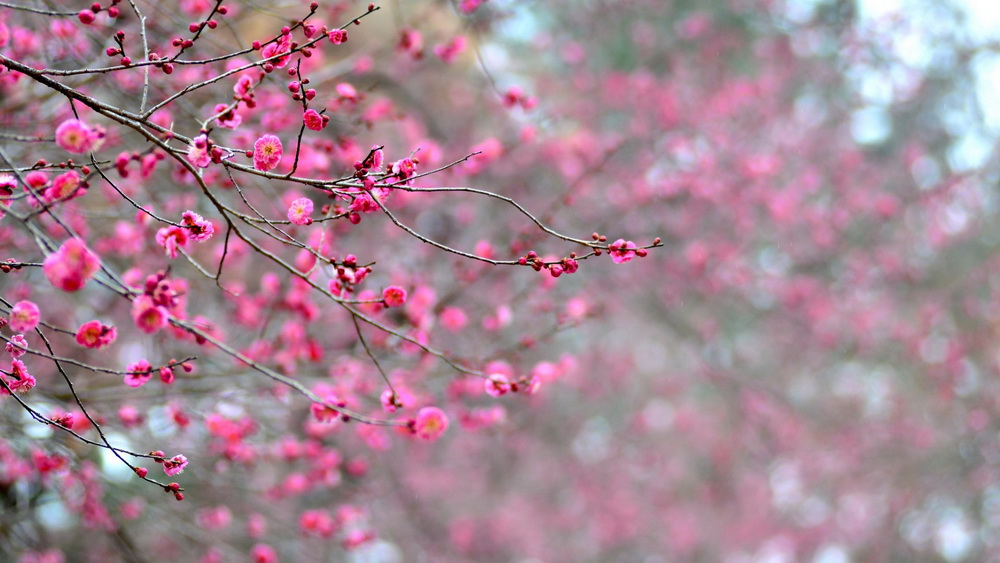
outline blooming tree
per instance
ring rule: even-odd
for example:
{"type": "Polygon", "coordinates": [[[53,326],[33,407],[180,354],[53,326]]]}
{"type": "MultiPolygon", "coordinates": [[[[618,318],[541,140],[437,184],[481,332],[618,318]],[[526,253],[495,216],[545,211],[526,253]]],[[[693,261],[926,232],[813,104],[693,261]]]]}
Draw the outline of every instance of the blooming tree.
{"type": "Polygon", "coordinates": [[[990,163],[962,163],[964,135],[947,103],[963,96],[964,62],[986,49],[900,13],[864,21],[843,2],[721,1],[698,6],[654,0],[537,5],[502,0],[416,3],[180,1],[176,4],[127,0],[53,8],[47,3],[0,4],[0,261],[5,363],[0,363],[0,471],[0,555],[38,562],[79,550],[98,560],[338,560],[348,556],[378,560],[633,560],[863,559],[995,556],[997,478],[996,303],[990,163]],[[925,60],[900,53],[925,32],[942,47],[925,60]]]}

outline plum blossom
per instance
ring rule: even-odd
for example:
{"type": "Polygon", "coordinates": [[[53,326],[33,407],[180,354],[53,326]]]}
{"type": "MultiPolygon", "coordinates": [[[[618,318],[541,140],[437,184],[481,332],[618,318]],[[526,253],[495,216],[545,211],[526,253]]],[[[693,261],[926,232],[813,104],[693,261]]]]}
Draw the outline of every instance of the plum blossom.
{"type": "Polygon", "coordinates": [[[179,248],[183,248],[186,244],[188,239],[187,230],[177,226],[169,226],[158,230],[155,237],[156,242],[165,249],[166,255],[172,259],[176,259],[179,248]]]}
{"type": "Polygon", "coordinates": [[[5,351],[11,355],[15,360],[21,357],[27,352],[28,345],[26,340],[22,334],[18,334],[10,338],[5,347],[5,351]]]}
{"type": "Polygon", "coordinates": [[[632,241],[626,241],[623,239],[618,239],[609,246],[609,253],[614,263],[619,264],[626,263],[632,260],[636,254],[636,244],[632,241]]]}
{"type": "Polygon", "coordinates": [[[92,349],[101,349],[106,347],[113,343],[117,336],[117,329],[113,326],[104,324],[97,320],[93,320],[85,323],[79,327],[75,337],[77,343],[82,346],[92,349]]]}
{"type": "Polygon", "coordinates": [[[274,169],[279,163],[283,154],[283,148],[280,140],[277,136],[268,134],[261,137],[255,142],[253,155],[254,165],[257,170],[266,171],[274,169]]]}
{"type": "Polygon", "coordinates": [[[187,156],[187,160],[195,166],[202,168],[208,167],[211,162],[211,154],[207,135],[203,134],[194,138],[188,149],[187,156]]]}
{"type": "Polygon", "coordinates": [[[320,131],[326,126],[326,122],[318,112],[312,109],[308,109],[303,115],[303,122],[308,129],[315,131],[320,131]]]}
{"type": "Polygon", "coordinates": [[[84,287],[87,283],[100,268],[99,258],[89,250],[82,240],[72,237],[62,244],[58,250],[47,257],[43,264],[43,272],[53,286],[68,292],[74,292],[84,287]]]}
{"type": "Polygon", "coordinates": [[[201,242],[208,240],[214,235],[215,230],[214,225],[195,212],[188,210],[183,213],[181,224],[185,227],[190,240],[201,242]]]}
{"type": "Polygon", "coordinates": [[[40,312],[38,307],[34,302],[25,300],[17,303],[12,307],[10,318],[10,326],[12,330],[22,333],[31,331],[39,324],[40,318],[40,312]]]}
{"type": "Polygon", "coordinates": [[[430,441],[438,439],[449,428],[449,420],[446,414],[440,409],[436,407],[424,407],[419,410],[413,425],[413,431],[419,438],[430,441]]]}
{"type": "Polygon", "coordinates": [[[58,146],[71,153],[80,154],[98,149],[103,142],[103,130],[91,127],[77,119],[68,119],[60,124],[55,130],[55,139],[58,146]]]}
{"type": "Polygon", "coordinates": [[[407,292],[403,288],[396,286],[389,286],[383,290],[383,295],[382,297],[384,302],[387,307],[399,307],[405,304],[407,297],[407,292]]]}
{"type": "Polygon", "coordinates": [[[215,114],[222,114],[216,119],[216,123],[219,127],[229,129],[236,129],[242,122],[242,116],[237,113],[235,108],[226,109],[230,107],[226,104],[217,104],[213,110],[215,114]]]}
{"type": "Polygon", "coordinates": [[[144,332],[151,334],[155,333],[168,325],[168,312],[166,308],[156,303],[153,298],[148,295],[144,294],[135,298],[132,307],[132,317],[137,327],[144,332]]]}
{"type": "Polygon", "coordinates": [[[11,375],[14,379],[12,380],[5,380],[12,391],[19,393],[23,393],[28,391],[36,385],[36,379],[28,372],[24,363],[20,360],[14,359],[11,364],[11,375]]]}
{"type": "Polygon", "coordinates": [[[179,454],[163,461],[163,470],[167,476],[174,476],[183,472],[188,463],[186,456],[179,454]]]}
{"type": "Polygon", "coordinates": [[[485,381],[485,389],[486,393],[493,397],[499,397],[511,390],[510,381],[506,375],[499,373],[491,373],[485,381]]]}
{"type": "Polygon", "coordinates": [[[275,68],[283,68],[287,63],[290,58],[291,40],[291,34],[287,33],[280,36],[277,41],[267,44],[261,51],[261,55],[263,59],[268,59],[275,56],[279,56],[278,58],[270,62],[275,68]]]}
{"type": "Polygon", "coordinates": [[[348,41],[348,32],[344,30],[340,29],[336,29],[329,31],[327,36],[330,42],[335,45],[338,45],[348,41]]]}
{"type": "Polygon", "coordinates": [[[54,178],[51,185],[44,192],[43,197],[46,202],[52,202],[62,200],[67,200],[82,195],[81,184],[81,177],[77,172],[71,170],[60,175],[54,178]]]}
{"type": "Polygon", "coordinates": [[[308,216],[314,211],[314,203],[308,198],[303,197],[293,201],[289,207],[287,213],[288,218],[294,225],[308,225],[312,223],[312,219],[308,216]]]}
{"type": "Polygon", "coordinates": [[[152,372],[153,368],[149,362],[144,359],[126,366],[126,373],[124,377],[125,384],[136,389],[148,382],[152,377],[152,372]]]}

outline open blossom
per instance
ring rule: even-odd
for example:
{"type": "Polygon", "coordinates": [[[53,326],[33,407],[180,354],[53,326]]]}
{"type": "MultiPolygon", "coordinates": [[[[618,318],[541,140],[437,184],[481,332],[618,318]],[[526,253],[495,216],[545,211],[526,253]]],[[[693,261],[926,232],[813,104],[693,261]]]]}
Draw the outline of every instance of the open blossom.
{"type": "Polygon", "coordinates": [[[15,360],[21,357],[26,353],[28,346],[26,340],[22,334],[18,334],[10,338],[5,347],[5,351],[11,355],[15,360]]]}
{"type": "Polygon", "coordinates": [[[73,292],[83,288],[86,284],[100,268],[99,258],[91,252],[79,238],[72,238],[64,242],[56,252],[49,255],[43,263],[43,271],[47,278],[53,286],[68,292],[73,292]]]}
{"type": "Polygon", "coordinates": [[[415,419],[413,429],[415,434],[422,439],[430,441],[438,439],[449,427],[449,420],[446,414],[440,409],[436,407],[425,407],[420,409],[415,419]]]}
{"type": "Polygon", "coordinates": [[[271,57],[278,56],[278,58],[269,62],[276,68],[283,68],[287,63],[290,58],[291,40],[291,33],[281,35],[277,41],[268,44],[261,49],[261,55],[263,59],[270,59],[271,57]]]}
{"type": "Polygon", "coordinates": [[[135,298],[132,307],[132,317],[137,327],[144,332],[151,334],[155,333],[168,325],[168,312],[166,308],[158,304],[148,295],[144,294],[135,298]]]}
{"type": "Polygon", "coordinates": [[[338,45],[348,41],[348,35],[347,31],[340,29],[336,29],[329,31],[327,36],[330,42],[335,45],[338,45]]]}
{"type": "Polygon", "coordinates": [[[7,383],[11,390],[15,392],[22,393],[27,392],[35,386],[37,380],[28,372],[24,363],[20,360],[14,359],[11,365],[11,375],[13,379],[6,379],[7,383]]]}
{"type": "Polygon", "coordinates": [[[255,168],[262,171],[268,171],[274,169],[279,163],[283,154],[283,148],[280,140],[277,136],[268,134],[261,137],[255,142],[254,147],[253,159],[255,168]]]}
{"type": "Polygon", "coordinates": [[[509,380],[506,375],[498,373],[494,373],[489,375],[485,382],[485,389],[486,393],[493,397],[499,397],[507,393],[511,388],[509,380]]]}
{"type": "Polygon", "coordinates": [[[10,316],[10,325],[11,329],[17,332],[28,332],[32,330],[39,324],[40,316],[40,312],[38,307],[34,302],[28,301],[21,301],[13,305],[10,316]]]}
{"type": "Polygon", "coordinates": [[[173,476],[182,473],[188,463],[186,456],[182,455],[176,455],[171,458],[163,460],[163,470],[167,476],[173,476]]]}
{"type": "Polygon", "coordinates": [[[293,201],[290,206],[287,213],[288,218],[294,225],[308,225],[312,223],[312,219],[308,216],[314,211],[314,204],[310,199],[303,197],[293,201]]]}
{"type": "Polygon", "coordinates": [[[136,389],[148,382],[152,377],[152,366],[144,359],[126,366],[126,374],[124,377],[125,384],[136,389]]]}
{"type": "Polygon", "coordinates": [[[191,210],[183,212],[181,224],[187,227],[187,233],[191,240],[198,242],[202,242],[208,240],[214,235],[215,229],[213,224],[191,210]]]}
{"type": "Polygon", "coordinates": [[[623,239],[619,239],[609,246],[609,253],[614,263],[618,264],[630,262],[635,257],[636,253],[635,251],[637,247],[633,241],[626,241],[623,239]]]}
{"type": "Polygon", "coordinates": [[[229,129],[236,129],[242,122],[242,117],[237,112],[235,108],[224,111],[229,107],[225,104],[217,104],[213,110],[215,114],[225,111],[216,119],[216,123],[219,127],[229,129]]]}
{"type": "Polygon", "coordinates": [[[196,167],[204,168],[211,164],[211,155],[207,135],[203,134],[194,138],[188,149],[187,156],[188,161],[196,167]]]}
{"type": "MultiPolygon", "coordinates": [[[[316,421],[325,423],[335,421],[340,413],[335,409],[321,403],[314,402],[310,406],[310,411],[316,421]]],[[[336,396],[328,395],[324,399],[327,403],[334,404],[338,404],[338,400],[336,396]]]]}
{"type": "Polygon", "coordinates": [[[404,289],[397,286],[389,286],[383,290],[383,300],[387,307],[399,307],[405,304],[407,297],[407,293],[404,289]]]}
{"type": "Polygon", "coordinates": [[[93,320],[83,324],[79,328],[75,337],[77,343],[82,346],[92,349],[100,349],[108,346],[113,343],[117,336],[117,330],[114,326],[106,325],[97,320],[93,320]]]}
{"type": "Polygon", "coordinates": [[[320,131],[326,126],[326,122],[320,114],[312,109],[308,109],[303,116],[303,121],[306,127],[314,131],[320,131]]]}
{"type": "Polygon", "coordinates": [[[155,239],[160,246],[164,247],[166,255],[173,259],[177,258],[178,248],[183,248],[186,244],[188,239],[187,230],[177,226],[170,226],[159,229],[156,234],[155,239]]]}
{"type": "Polygon", "coordinates": [[[47,202],[52,202],[62,200],[67,200],[82,195],[81,186],[81,177],[77,172],[71,170],[60,175],[54,178],[51,184],[44,192],[43,197],[47,202]]]}
{"type": "Polygon", "coordinates": [[[80,154],[97,149],[103,141],[103,131],[91,127],[77,119],[68,119],[60,124],[55,131],[55,139],[58,146],[71,153],[80,154]]]}

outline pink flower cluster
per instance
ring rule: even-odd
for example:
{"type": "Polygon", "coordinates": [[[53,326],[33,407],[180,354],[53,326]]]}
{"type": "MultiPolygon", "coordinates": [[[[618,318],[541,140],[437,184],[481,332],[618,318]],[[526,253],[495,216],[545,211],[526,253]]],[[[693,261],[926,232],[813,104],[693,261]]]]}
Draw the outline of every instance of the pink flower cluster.
{"type": "Polygon", "coordinates": [[[185,248],[189,239],[200,242],[210,239],[214,233],[214,225],[189,209],[183,214],[180,226],[171,226],[162,228],[157,231],[155,239],[160,246],[164,247],[166,255],[172,259],[177,257],[178,249],[185,248]]]}
{"type": "Polygon", "coordinates": [[[83,288],[99,269],[100,265],[98,257],[88,249],[84,242],[77,238],[72,238],[64,242],[57,251],[46,258],[43,264],[43,272],[53,286],[67,292],[73,292],[83,288]]]}

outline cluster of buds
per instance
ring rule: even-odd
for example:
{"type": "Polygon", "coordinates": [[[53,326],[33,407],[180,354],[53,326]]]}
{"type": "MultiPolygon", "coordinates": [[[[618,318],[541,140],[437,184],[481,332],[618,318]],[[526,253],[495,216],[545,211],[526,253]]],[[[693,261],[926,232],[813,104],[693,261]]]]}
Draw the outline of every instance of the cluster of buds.
{"type": "Polygon", "coordinates": [[[557,262],[547,263],[539,257],[535,251],[529,251],[527,254],[519,258],[518,262],[520,265],[532,267],[535,271],[540,271],[543,269],[547,269],[552,277],[558,277],[564,274],[573,274],[578,270],[579,264],[576,258],[577,256],[575,252],[557,262]]]}
{"type": "MultiPolygon", "coordinates": [[[[168,59],[162,59],[159,54],[155,52],[151,52],[149,55],[149,59],[155,67],[159,69],[166,74],[172,74],[175,68],[173,63],[168,62],[168,59]]],[[[122,64],[126,66],[131,63],[126,63],[123,58],[122,64]]]]}
{"type": "MultiPolygon", "coordinates": [[[[22,268],[23,264],[13,259],[8,259],[6,262],[0,263],[0,272],[5,273],[10,273],[11,271],[18,270],[22,268]]],[[[0,319],[6,324],[6,318],[0,319]]],[[[1,324],[0,328],[2,328],[1,324]]]]}
{"type": "MultiPolygon", "coordinates": [[[[292,94],[292,99],[296,101],[300,101],[303,99],[310,101],[315,98],[317,93],[316,90],[311,88],[305,89],[303,87],[309,84],[310,80],[307,78],[301,78],[301,80],[293,80],[288,83],[287,88],[292,94]]],[[[294,68],[289,68],[287,73],[291,76],[294,76],[298,74],[297,70],[294,68]]]]}
{"type": "Polygon", "coordinates": [[[329,263],[335,267],[336,278],[330,281],[329,286],[331,293],[342,297],[353,292],[354,287],[362,282],[372,272],[372,268],[367,266],[359,267],[357,263],[357,258],[352,254],[348,254],[343,260],[339,262],[333,257],[329,258],[329,263]]]}
{"type": "Polygon", "coordinates": [[[124,44],[125,32],[120,30],[115,33],[114,37],[117,47],[108,47],[105,54],[109,57],[121,56],[120,64],[124,66],[130,66],[132,63],[132,59],[125,54],[124,44]]]}
{"type": "Polygon", "coordinates": [[[89,9],[85,9],[79,12],[77,16],[80,22],[86,25],[92,24],[95,20],[97,14],[106,9],[108,14],[112,18],[117,18],[120,13],[119,9],[117,6],[121,0],[112,0],[110,5],[105,9],[100,3],[96,2],[91,5],[89,9]]]}

